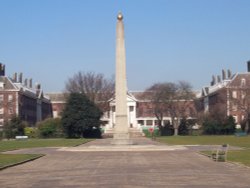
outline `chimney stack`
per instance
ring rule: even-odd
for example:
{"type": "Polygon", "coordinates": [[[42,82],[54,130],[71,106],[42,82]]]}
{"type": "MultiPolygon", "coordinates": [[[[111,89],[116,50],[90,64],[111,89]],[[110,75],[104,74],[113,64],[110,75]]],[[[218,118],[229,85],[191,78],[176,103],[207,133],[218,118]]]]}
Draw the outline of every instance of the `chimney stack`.
{"type": "Polygon", "coordinates": [[[223,68],[222,73],[222,80],[225,80],[226,78],[226,72],[223,68]]]}
{"type": "Polygon", "coordinates": [[[25,88],[26,87],[28,87],[28,81],[27,77],[24,81],[25,88]]]}
{"type": "Polygon", "coordinates": [[[19,83],[23,83],[22,82],[23,73],[19,73],[19,83]]]}
{"type": "Polygon", "coordinates": [[[214,74],[212,77],[211,86],[215,85],[216,84],[216,80],[214,74]]]}
{"type": "Polygon", "coordinates": [[[247,63],[248,68],[248,72],[250,72],[250,59],[247,63]]]}
{"type": "Polygon", "coordinates": [[[231,79],[232,75],[231,71],[232,70],[228,69],[228,79],[231,79]]]}
{"type": "Polygon", "coordinates": [[[17,82],[17,73],[14,73],[13,76],[13,82],[17,82]]]}
{"type": "Polygon", "coordinates": [[[32,88],[32,79],[29,79],[29,87],[32,88]]]}
{"type": "Polygon", "coordinates": [[[221,81],[221,76],[219,74],[217,77],[217,83],[220,83],[221,81]]]}
{"type": "Polygon", "coordinates": [[[36,84],[35,88],[36,90],[36,95],[39,96],[41,88],[41,84],[37,83],[36,84]]]}
{"type": "Polygon", "coordinates": [[[0,64],[0,76],[5,76],[5,65],[1,63],[0,64]]]}

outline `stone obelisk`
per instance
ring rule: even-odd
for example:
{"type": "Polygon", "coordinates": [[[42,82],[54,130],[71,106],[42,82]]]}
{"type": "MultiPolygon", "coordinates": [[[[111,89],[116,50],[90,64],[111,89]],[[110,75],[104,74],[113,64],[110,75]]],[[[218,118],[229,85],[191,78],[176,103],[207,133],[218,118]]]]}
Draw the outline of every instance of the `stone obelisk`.
{"type": "Polygon", "coordinates": [[[115,119],[114,136],[111,144],[124,145],[132,144],[132,140],[130,140],[129,135],[128,119],[127,108],[127,89],[126,68],[125,46],[124,35],[124,31],[123,16],[120,12],[117,17],[116,36],[116,63],[115,92],[116,112],[115,119]]]}

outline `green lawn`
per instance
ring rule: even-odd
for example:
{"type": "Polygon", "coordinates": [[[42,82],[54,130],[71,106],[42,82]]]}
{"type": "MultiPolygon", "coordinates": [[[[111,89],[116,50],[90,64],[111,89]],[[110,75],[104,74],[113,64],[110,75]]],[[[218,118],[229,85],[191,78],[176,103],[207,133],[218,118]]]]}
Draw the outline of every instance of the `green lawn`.
{"type": "MultiPolygon", "coordinates": [[[[246,150],[234,151],[229,151],[228,154],[228,161],[230,161],[240,163],[245,165],[250,166],[250,136],[241,137],[231,136],[168,136],[164,137],[158,137],[157,140],[164,143],[174,145],[217,145],[228,144],[232,146],[237,146],[246,148],[246,150]]],[[[212,151],[205,151],[201,153],[204,153],[210,155],[212,151]]]]}
{"type": "MultiPolygon", "coordinates": [[[[30,139],[26,140],[19,140],[0,141],[0,152],[12,150],[19,149],[27,148],[44,147],[63,147],[76,146],[91,141],[91,139],[30,139]]],[[[43,155],[41,154],[2,154],[0,153],[0,169],[20,163],[34,159],[35,159],[39,157],[43,155]]]]}
{"type": "Polygon", "coordinates": [[[244,150],[242,151],[229,151],[228,154],[228,160],[234,162],[240,163],[245,165],[250,166],[250,150],[244,150]]]}
{"type": "Polygon", "coordinates": [[[25,148],[44,147],[66,147],[79,145],[87,142],[91,140],[92,139],[30,139],[26,140],[16,140],[4,141],[0,141],[0,152],[5,151],[18,149],[25,148]]]}
{"type": "Polygon", "coordinates": [[[161,137],[157,137],[157,140],[164,143],[174,145],[215,145],[228,144],[232,146],[236,146],[249,148],[250,150],[250,136],[241,137],[231,136],[165,136],[161,137]]]}
{"type": "Polygon", "coordinates": [[[6,167],[20,163],[30,160],[38,158],[44,155],[38,154],[0,154],[0,170],[6,167]]]}

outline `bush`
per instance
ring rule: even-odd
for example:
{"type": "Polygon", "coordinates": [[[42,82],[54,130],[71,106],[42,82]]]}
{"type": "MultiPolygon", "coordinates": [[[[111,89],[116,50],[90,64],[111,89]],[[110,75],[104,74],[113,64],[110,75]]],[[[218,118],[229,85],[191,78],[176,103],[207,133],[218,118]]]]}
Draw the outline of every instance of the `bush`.
{"type": "MultiPolygon", "coordinates": [[[[149,130],[150,127],[143,127],[143,133],[144,133],[146,137],[152,137],[152,135],[149,130]]],[[[154,136],[159,136],[159,128],[158,127],[154,127],[154,134],[153,132],[154,136]]]]}
{"type": "Polygon", "coordinates": [[[220,121],[208,118],[203,122],[203,133],[206,134],[214,135],[217,134],[223,135],[234,134],[236,128],[234,127],[236,126],[234,118],[231,116],[230,116],[224,121],[226,122],[220,122],[220,121]]]}
{"type": "Polygon", "coordinates": [[[83,136],[85,138],[101,138],[102,136],[102,134],[101,129],[96,128],[92,128],[88,130],[86,130],[84,131],[83,136]]]}
{"type": "Polygon", "coordinates": [[[24,128],[29,125],[27,123],[22,121],[18,116],[13,116],[9,121],[4,124],[4,135],[7,139],[14,138],[16,137],[14,136],[23,136],[24,134],[24,128]]]}
{"type": "Polygon", "coordinates": [[[63,137],[63,133],[62,129],[61,120],[59,118],[53,119],[54,118],[49,118],[45,120],[36,124],[37,127],[39,132],[39,136],[43,138],[52,138],[63,137]]]}
{"type": "Polygon", "coordinates": [[[212,135],[219,134],[220,130],[219,129],[220,125],[216,120],[206,119],[203,123],[203,133],[206,134],[212,135]]]}
{"type": "Polygon", "coordinates": [[[36,127],[25,127],[24,132],[25,135],[29,137],[27,138],[34,138],[38,137],[38,131],[36,127]]]}
{"type": "Polygon", "coordinates": [[[0,130],[0,140],[2,140],[4,136],[3,132],[4,131],[0,130]]]}
{"type": "Polygon", "coordinates": [[[250,124],[250,120],[244,120],[240,123],[242,131],[247,133],[248,135],[250,133],[250,129],[248,127],[247,129],[247,124],[250,124]]]}
{"type": "Polygon", "coordinates": [[[168,123],[165,123],[163,127],[161,128],[160,133],[161,131],[161,136],[170,136],[174,135],[174,130],[173,125],[170,124],[170,122],[166,122],[168,123]]]}
{"type": "Polygon", "coordinates": [[[186,118],[182,118],[180,124],[178,128],[178,134],[181,135],[188,135],[189,131],[188,126],[188,120],[187,122],[186,118]]]}

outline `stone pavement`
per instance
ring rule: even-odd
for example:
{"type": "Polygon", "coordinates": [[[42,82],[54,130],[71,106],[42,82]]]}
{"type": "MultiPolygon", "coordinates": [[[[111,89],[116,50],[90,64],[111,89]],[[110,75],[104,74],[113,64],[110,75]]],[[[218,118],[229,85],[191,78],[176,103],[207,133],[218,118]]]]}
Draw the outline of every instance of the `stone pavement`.
{"type": "MultiPolygon", "coordinates": [[[[95,188],[99,187],[106,188],[139,188],[143,187],[196,188],[210,187],[227,188],[234,187],[245,188],[250,187],[250,169],[245,167],[236,165],[231,163],[215,162],[211,161],[208,157],[198,154],[192,149],[155,151],[106,151],[86,152],[61,150],[61,148],[39,148],[35,149],[28,149],[9,152],[10,153],[35,153],[39,152],[46,153],[45,156],[34,161],[0,171],[0,187],[8,188],[9,187],[35,187],[39,188],[54,187],[78,187],[95,188]]],[[[107,140],[96,141],[88,143],[87,145],[78,146],[77,148],[87,147],[98,143],[104,146],[107,145],[107,140]]],[[[161,145],[146,139],[140,139],[137,145],[161,145]]]]}

